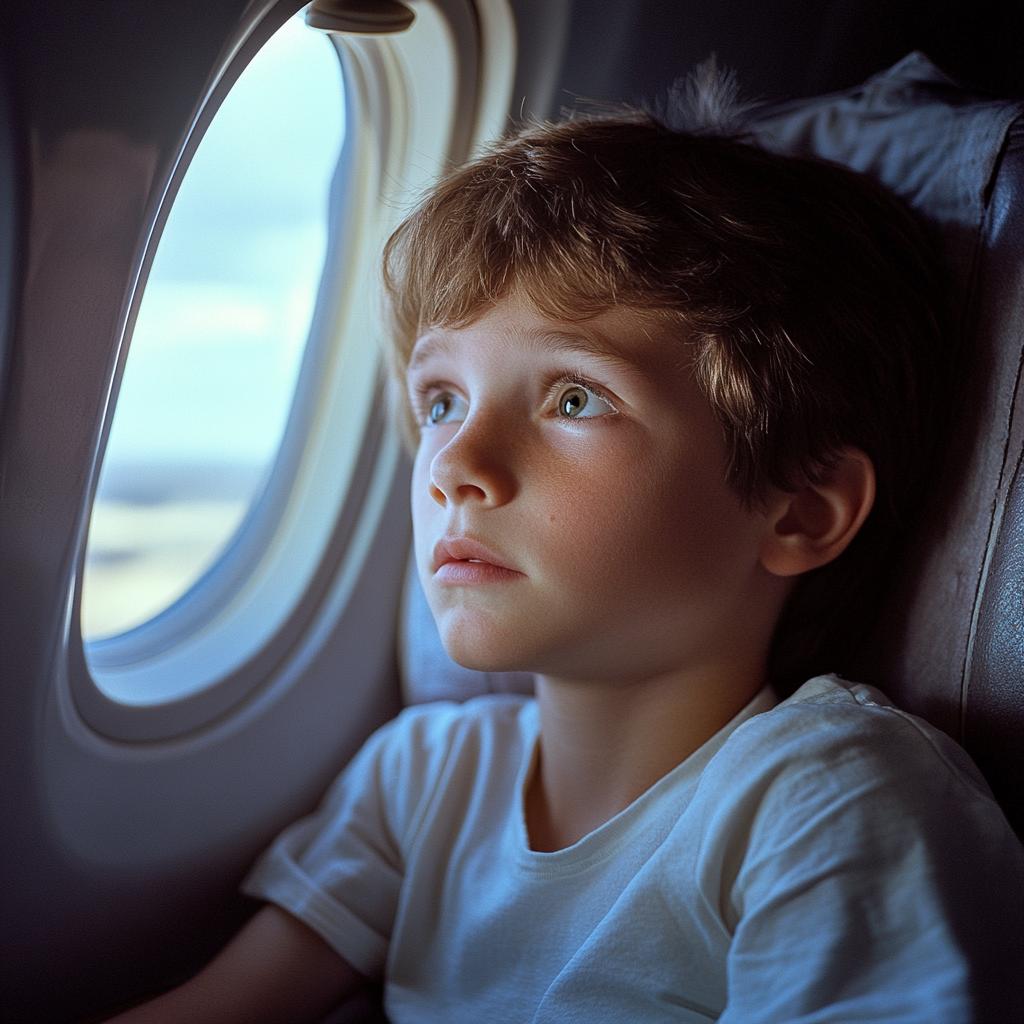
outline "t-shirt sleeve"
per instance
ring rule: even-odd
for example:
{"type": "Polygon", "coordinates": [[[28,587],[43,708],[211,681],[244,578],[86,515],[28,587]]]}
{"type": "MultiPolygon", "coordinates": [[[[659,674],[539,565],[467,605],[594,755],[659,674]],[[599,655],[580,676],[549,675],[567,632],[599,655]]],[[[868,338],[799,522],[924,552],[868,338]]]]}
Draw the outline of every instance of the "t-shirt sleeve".
{"type": "Polygon", "coordinates": [[[723,916],[733,935],[727,962],[727,1005],[720,1024],[785,1021],[806,1024],[879,1021],[959,1022],[1021,1019],[1016,979],[1024,977],[1018,899],[1024,888],[1021,848],[976,772],[956,745],[894,709],[849,707],[820,712],[800,707],[749,728],[739,748],[761,729],[777,729],[769,744],[751,745],[765,760],[740,805],[730,808],[736,819],[714,833],[732,840],[711,857],[722,874],[723,916]],[[813,719],[813,728],[799,727],[801,714],[813,719]]]}
{"type": "Polygon", "coordinates": [[[403,880],[405,852],[430,799],[425,782],[432,774],[429,763],[432,755],[444,754],[424,743],[426,713],[421,709],[410,709],[373,735],[329,789],[317,811],[287,828],[261,857],[243,883],[243,892],[281,906],[313,929],[358,971],[376,980],[382,977],[403,880]]]}

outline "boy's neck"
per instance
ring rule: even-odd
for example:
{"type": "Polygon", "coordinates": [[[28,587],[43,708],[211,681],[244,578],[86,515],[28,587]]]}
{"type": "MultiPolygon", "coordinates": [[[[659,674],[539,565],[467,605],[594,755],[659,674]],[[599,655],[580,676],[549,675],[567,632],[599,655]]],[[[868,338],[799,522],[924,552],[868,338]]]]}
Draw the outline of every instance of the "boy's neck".
{"type": "Polygon", "coordinates": [[[720,730],[755,696],[764,683],[763,666],[744,674],[707,672],[699,678],[682,678],[678,672],[630,683],[569,681],[539,676],[537,694],[541,725],[537,767],[525,795],[525,812],[531,849],[548,852],[568,847],[618,814],[720,730]]]}

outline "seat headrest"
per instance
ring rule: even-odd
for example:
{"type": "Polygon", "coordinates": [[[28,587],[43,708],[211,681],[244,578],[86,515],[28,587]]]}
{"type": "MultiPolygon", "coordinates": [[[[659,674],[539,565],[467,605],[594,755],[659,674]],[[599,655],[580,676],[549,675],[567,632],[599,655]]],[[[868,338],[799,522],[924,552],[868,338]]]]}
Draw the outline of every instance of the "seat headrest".
{"type": "Polygon", "coordinates": [[[865,647],[861,675],[887,691],[899,705],[930,720],[965,745],[986,776],[1014,828],[1024,838],[1024,490],[1021,469],[1024,447],[1024,350],[1024,103],[994,99],[959,87],[920,53],[914,53],[856,89],[764,110],[752,126],[759,143],[772,151],[824,157],[870,175],[907,201],[931,231],[943,265],[962,353],[958,368],[958,409],[950,410],[955,434],[909,550],[894,569],[876,633],[865,647]]]}
{"type": "Polygon", "coordinates": [[[770,151],[829,159],[872,177],[905,200],[934,230],[936,243],[959,302],[965,298],[995,170],[1010,125],[1024,112],[1024,102],[991,99],[958,85],[921,53],[916,51],[854,89],[766,108],[752,116],[750,128],[758,143],[770,151]]]}

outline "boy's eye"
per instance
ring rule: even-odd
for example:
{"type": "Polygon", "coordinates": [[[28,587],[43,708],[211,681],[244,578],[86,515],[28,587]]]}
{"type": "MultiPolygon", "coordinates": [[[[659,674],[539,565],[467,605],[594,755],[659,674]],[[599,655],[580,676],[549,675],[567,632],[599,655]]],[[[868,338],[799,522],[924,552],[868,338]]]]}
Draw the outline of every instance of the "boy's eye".
{"type": "Polygon", "coordinates": [[[467,403],[457,395],[447,392],[436,396],[431,403],[427,412],[426,421],[429,426],[444,423],[460,422],[465,419],[467,408],[467,403]]]}
{"type": "Polygon", "coordinates": [[[580,385],[573,385],[560,392],[557,402],[558,416],[570,418],[583,418],[604,415],[616,410],[606,401],[580,385]]]}

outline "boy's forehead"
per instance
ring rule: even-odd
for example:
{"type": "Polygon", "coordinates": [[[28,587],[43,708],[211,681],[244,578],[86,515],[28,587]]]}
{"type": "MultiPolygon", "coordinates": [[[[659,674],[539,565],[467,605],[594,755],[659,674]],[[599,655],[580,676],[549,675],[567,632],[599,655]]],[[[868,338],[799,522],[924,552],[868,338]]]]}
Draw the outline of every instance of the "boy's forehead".
{"type": "Polygon", "coordinates": [[[688,347],[682,326],[664,313],[630,307],[614,306],[588,318],[575,321],[550,316],[523,302],[506,301],[496,304],[468,324],[435,326],[426,330],[416,341],[409,362],[410,371],[436,357],[457,358],[478,346],[506,348],[510,351],[526,349],[541,353],[572,355],[577,354],[643,364],[653,357],[666,358],[677,364],[688,347]]]}

